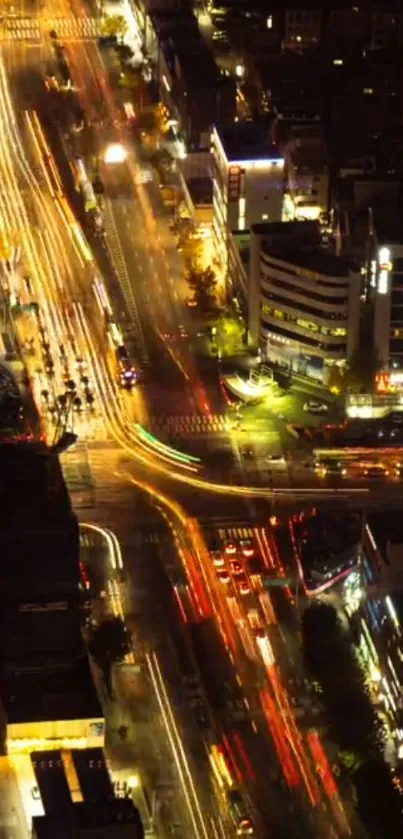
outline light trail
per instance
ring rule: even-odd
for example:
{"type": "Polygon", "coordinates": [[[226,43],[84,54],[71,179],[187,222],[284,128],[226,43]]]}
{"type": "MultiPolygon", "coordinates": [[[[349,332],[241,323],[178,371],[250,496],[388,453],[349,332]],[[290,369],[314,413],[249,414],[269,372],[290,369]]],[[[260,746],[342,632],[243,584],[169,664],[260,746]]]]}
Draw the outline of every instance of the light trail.
{"type": "Polygon", "coordinates": [[[180,735],[178,730],[162,674],[156,654],[146,655],[146,660],[150,676],[168,737],[175,764],[180,780],[188,811],[196,839],[209,839],[210,836],[198,797],[186,755],[183,748],[180,735]]]}
{"type": "Polygon", "coordinates": [[[317,731],[312,729],[307,735],[307,740],[316,764],[318,772],[325,790],[330,800],[331,805],[336,822],[341,832],[346,836],[350,836],[352,832],[346,816],[334,778],[324,749],[317,731]]]}

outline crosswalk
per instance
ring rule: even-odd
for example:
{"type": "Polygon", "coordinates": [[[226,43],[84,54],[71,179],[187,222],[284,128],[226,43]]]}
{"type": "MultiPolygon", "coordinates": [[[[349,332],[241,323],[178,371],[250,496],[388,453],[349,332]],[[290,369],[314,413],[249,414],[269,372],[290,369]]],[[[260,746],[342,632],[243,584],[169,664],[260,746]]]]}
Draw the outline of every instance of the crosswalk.
{"type": "Polygon", "coordinates": [[[101,30],[100,19],[89,17],[78,18],[72,17],[62,18],[48,18],[44,19],[32,16],[33,17],[9,17],[2,21],[0,32],[0,40],[5,41],[37,42],[54,30],[62,41],[93,40],[100,36],[101,30]]]}
{"type": "MultiPolygon", "coordinates": [[[[135,546],[156,545],[160,544],[164,534],[157,531],[153,531],[137,530],[131,539],[131,546],[135,546]]],[[[104,543],[104,539],[99,533],[89,530],[84,527],[80,527],[79,535],[80,545],[81,547],[86,549],[97,548],[104,543]]]]}
{"type": "Polygon", "coordinates": [[[231,430],[232,426],[231,422],[225,414],[210,414],[206,415],[190,414],[188,415],[162,415],[150,418],[148,425],[152,427],[149,429],[155,433],[161,432],[170,437],[179,436],[195,436],[216,433],[227,433],[231,430]]]}

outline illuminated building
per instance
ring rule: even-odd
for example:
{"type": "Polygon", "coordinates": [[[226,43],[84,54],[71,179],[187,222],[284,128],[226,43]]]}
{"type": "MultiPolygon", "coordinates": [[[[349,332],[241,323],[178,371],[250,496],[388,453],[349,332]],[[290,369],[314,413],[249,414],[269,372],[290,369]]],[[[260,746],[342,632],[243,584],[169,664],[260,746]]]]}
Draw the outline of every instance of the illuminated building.
{"type": "Polygon", "coordinates": [[[62,662],[58,666],[48,667],[46,671],[38,666],[34,669],[20,673],[3,670],[2,683],[2,703],[6,726],[6,747],[9,755],[54,749],[103,747],[105,730],[104,719],[96,694],[88,661],[84,648],[79,660],[68,663],[62,662]]]}
{"type": "Polygon", "coordinates": [[[297,8],[286,9],[285,14],[284,37],[284,45],[286,49],[292,49],[299,51],[306,49],[311,49],[319,44],[321,39],[322,23],[322,14],[320,8],[310,8],[308,3],[308,8],[297,7],[297,8]]]}
{"type": "Polygon", "coordinates": [[[185,142],[186,150],[191,151],[208,150],[211,126],[219,120],[226,124],[232,122],[235,114],[235,84],[233,79],[221,72],[215,61],[213,54],[201,36],[195,16],[190,8],[183,8],[180,15],[176,12],[166,13],[157,11],[152,13],[151,18],[156,37],[155,53],[160,100],[166,106],[171,120],[175,122],[179,134],[185,142]]]}
{"type": "Polygon", "coordinates": [[[329,175],[326,148],[322,126],[314,122],[301,122],[291,125],[287,141],[282,148],[284,156],[287,193],[284,200],[284,220],[317,220],[320,216],[328,211],[329,199],[329,175]]]}
{"type": "Polygon", "coordinates": [[[228,129],[221,129],[215,126],[212,135],[213,179],[213,233],[217,257],[225,270],[227,266],[230,233],[237,231],[248,231],[254,223],[268,220],[272,222],[281,221],[283,202],[283,159],[276,149],[270,144],[268,124],[247,122],[235,123],[228,129]]]}
{"type": "Polygon", "coordinates": [[[320,247],[320,232],[317,223],[309,222],[252,225],[249,274],[249,338],[252,346],[260,349],[264,358],[283,365],[294,371],[311,375],[325,381],[329,368],[334,365],[343,365],[353,353],[358,341],[359,322],[360,274],[352,272],[347,261],[328,253],[320,247]]]}
{"type": "Polygon", "coordinates": [[[370,268],[370,281],[374,304],[374,342],[379,354],[383,367],[403,371],[403,243],[395,243],[386,244],[378,242],[370,268]]]}

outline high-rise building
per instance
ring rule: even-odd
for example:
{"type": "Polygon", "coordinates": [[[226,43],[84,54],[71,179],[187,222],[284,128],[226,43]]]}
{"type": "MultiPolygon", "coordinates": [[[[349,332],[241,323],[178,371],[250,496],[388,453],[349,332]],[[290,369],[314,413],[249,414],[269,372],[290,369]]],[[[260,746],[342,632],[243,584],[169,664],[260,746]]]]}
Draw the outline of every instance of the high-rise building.
{"type": "Polygon", "coordinates": [[[347,261],[325,251],[321,246],[320,230],[316,223],[307,221],[278,224],[252,224],[250,246],[249,304],[249,338],[253,347],[259,348],[264,358],[299,373],[307,374],[325,382],[330,369],[333,365],[344,366],[358,345],[359,333],[361,275],[352,271],[347,261]]]}

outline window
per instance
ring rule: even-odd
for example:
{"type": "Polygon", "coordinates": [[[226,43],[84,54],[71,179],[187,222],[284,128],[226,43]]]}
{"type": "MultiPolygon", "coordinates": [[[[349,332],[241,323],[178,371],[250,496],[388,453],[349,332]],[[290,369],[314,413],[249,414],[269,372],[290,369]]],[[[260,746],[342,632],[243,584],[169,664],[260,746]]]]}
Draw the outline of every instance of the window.
{"type": "MultiPolygon", "coordinates": [[[[261,273],[261,279],[269,284],[274,288],[278,288],[281,293],[277,296],[266,289],[262,289],[262,295],[270,298],[286,305],[292,306],[303,311],[311,312],[319,314],[318,307],[307,306],[307,304],[294,301],[286,297],[287,292],[304,297],[305,293],[304,289],[287,282],[267,276],[265,273],[261,273]]],[[[309,288],[306,292],[306,296],[309,300],[336,306],[341,307],[345,306],[347,302],[347,295],[338,297],[334,296],[327,296],[316,293],[309,288]]],[[[338,320],[343,318],[343,313],[337,312],[335,314],[338,320]]],[[[327,318],[332,316],[332,313],[324,312],[323,316],[327,318]]]]}
{"type": "Polygon", "coordinates": [[[267,29],[272,29],[273,25],[273,16],[271,15],[270,14],[267,18],[267,29]]]}
{"type": "Polygon", "coordinates": [[[318,334],[318,338],[309,337],[298,335],[293,331],[284,327],[279,325],[274,327],[272,324],[265,322],[264,316],[262,319],[263,324],[268,331],[273,330],[278,334],[295,342],[297,341],[300,345],[305,345],[329,352],[345,352],[346,348],[345,342],[337,344],[329,344],[325,341],[319,340],[320,336],[318,334]]]}

